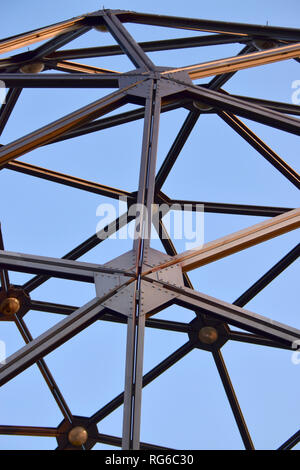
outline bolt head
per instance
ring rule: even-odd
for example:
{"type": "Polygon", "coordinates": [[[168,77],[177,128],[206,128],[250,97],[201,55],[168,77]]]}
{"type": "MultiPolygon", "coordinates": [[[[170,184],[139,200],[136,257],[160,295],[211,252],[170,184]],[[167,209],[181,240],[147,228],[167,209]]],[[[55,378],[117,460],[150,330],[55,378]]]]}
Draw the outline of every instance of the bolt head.
{"type": "Polygon", "coordinates": [[[0,313],[1,313],[8,316],[16,314],[19,310],[21,305],[19,299],[14,297],[7,297],[1,302],[0,307],[0,313]]]}
{"type": "Polygon", "coordinates": [[[81,426],[76,426],[70,430],[68,434],[68,439],[71,444],[78,447],[83,445],[87,442],[88,436],[88,434],[85,428],[81,426]]]}
{"type": "Polygon", "coordinates": [[[202,327],[199,332],[199,338],[202,343],[207,344],[212,344],[216,342],[218,338],[218,334],[217,330],[213,327],[209,326],[204,326],[206,327],[202,327]]]}

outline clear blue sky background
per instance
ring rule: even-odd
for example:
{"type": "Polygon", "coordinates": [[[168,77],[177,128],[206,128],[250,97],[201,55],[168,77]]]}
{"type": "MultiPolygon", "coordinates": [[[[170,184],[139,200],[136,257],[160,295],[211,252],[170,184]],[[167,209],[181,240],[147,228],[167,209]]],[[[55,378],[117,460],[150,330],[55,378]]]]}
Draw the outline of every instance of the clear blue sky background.
{"type": "MultiPolygon", "coordinates": [[[[210,201],[295,207],[299,205],[296,190],[288,181],[215,115],[201,117],[163,189],[170,197],[210,201]]],[[[239,449],[243,446],[211,355],[204,351],[196,350],[144,389],[141,440],[180,449],[239,449]]],[[[97,206],[108,199],[3,169],[0,175],[1,219],[6,250],[60,257],[95,232],[97,206]]],[[[222,350],[255,445],[259,449],[276,448],[299,428],[299,367],[291,363],[291,352],[236,343],[227,343],[222,350]]],[[[90,416],[123,389],[126,328],[121,325],[98,322],[45,358],[74,415],[90,416]]],[[[137,189],[142,129],[142,121],[38,149],[24,156],[21,160],[131,191],[137,189]]],[[[104,7],[181,16],[293,27],[299,27],[300,5],[297,0],[253,1],[180,2],[167,0],[163,2],[124,1],[105,3],[104,7]]],[[[233,301],[297,243],[297,233],[293,232],[194,271],[190,276],[196,289],[227,301],[233,301]]],[[[0,142],[5,144],[110,92],[110,90],[27,90],[23,91],[0,142]]],[[[0,424],[56,426],[63,418],[35,365],[1,388],[0,424]]],[[[12,0],[1,6],[0,37],[6,37],[102,8],[100,2],[71,0],[41,2],[34,0],[23,2],[12,0]]],[[[300,78],[300,64],[290,61],[239,72],[224,86],[228,92],[291,103],[292,81],[300,78]]],[[[299,272],[295,263],[246,306],[250,310],[300,328],[297,285],[299,272]]],[[[58,280],[51,280],[32,293],[32,298],[80,306],[95,296],[94,285],[58,280]]],[[[175,66],[187,65],[233,55],[241,49],[241,45],[226,45],[171,52],[153,53],[149,55],[157,65],[175,66]]],[[[188,340],[184,334],[147,329],[145,341],[145,373],[188,340]]],[[[249,121],[243,120],[292,166],[299,169],[299,143],[295,136],[249,121]]],[[[264,220],[260,217],[207,214],[205,218],[205,242],[264,220]]],[[[162,162],[186,115],[186,111],[179,110],[162,115],[157,166],[162,162]]],[[[54,449],[57,443],[51,438],[41,438],[0,436],[0,449],[54,449]]],[[[109,240],[80,259],[98,263],[102,263],[130,249],[132,241],[109,240]]],[[[163,38],[191,36],[199,33],[127,24],[129,31],[139,41],[163,38]]],[[[33,336],[37,336],[62,318],[58,315],[31,311],[25,318],[33,336]]],[[[0,339],[6,341],[9,355],[22,346],[23,342],[15,326],[6,322],[1,324],[0,339]]],[[[65,47],[86,47],[114,43],[110,36],[94,30],[65,47]]],[[[81,60],[82,62],[122,71],[132,70],[133,66],[126,57],[81,60]]],[[[122,407],[99,424],[100,432],[120,436],[122,427],[122,407]]],[[[186,321],[193,319],[193,312],[173,306],[158,317],[186,321]]],[[[21,284],[32,276],[11,273],[12,282],[21,284]]],[[[185,248],[183,242],[175,242],[179,252],[185,248]]],[[[157,241],[152,246],[162,249],[157,241]]]]}

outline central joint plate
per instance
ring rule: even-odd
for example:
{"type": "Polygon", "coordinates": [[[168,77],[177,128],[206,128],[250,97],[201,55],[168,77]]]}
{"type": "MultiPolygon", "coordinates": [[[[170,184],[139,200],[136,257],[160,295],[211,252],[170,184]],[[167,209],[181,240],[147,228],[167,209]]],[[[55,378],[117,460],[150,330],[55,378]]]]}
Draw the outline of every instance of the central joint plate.
{"type": "Polygon", "coordinates": [[[184,85],[192,85],[193,83],[187,72],[183,71],[168,73],[168,68],[158,67],[156,72],[144,72],[137,70],[131,71],[119,77],[119,88],[125,88],[136,83],[136,86],[126,92],[130,95],[146,98],[149,94],[152,86],[152,81],[155,80],[157,88],[156,92],[162,97],[174,94],[185,90],[186,86],[184,85]]]}
{"type": "MultiPolygon", "coordinates": [[[[140,314],[150,316],[173,302],[178,295],[177,293],[169,290],[159,284],[159,280],[171,286],[184,287],[182,272],[180,265],[174,265],[148,274],[144,277],[142,276],[140,287],[140,298],[136,298],[140,305],[140,314]]],[[[136,282],[132,282],[129,286],[121,287],[128,279],[128,277],[118,273],[114,274],[98,273],[95,276],[96,295],[100,298],[107,295],[120,286],[120,289],[103,302],[102,305],[118,313],[120,313],[128,317],[132,317],[134,310],[134,300],[135,296],[136,282]]],[[[142,273],[146,273],[153,268],[169,261],[173,258],[153,248],[145,248],[142,273]]],[[[125,270],[130,273],[134,273],[136,259],[135,252],[132,250],[105,264],[106,267],[125,270]]]]}

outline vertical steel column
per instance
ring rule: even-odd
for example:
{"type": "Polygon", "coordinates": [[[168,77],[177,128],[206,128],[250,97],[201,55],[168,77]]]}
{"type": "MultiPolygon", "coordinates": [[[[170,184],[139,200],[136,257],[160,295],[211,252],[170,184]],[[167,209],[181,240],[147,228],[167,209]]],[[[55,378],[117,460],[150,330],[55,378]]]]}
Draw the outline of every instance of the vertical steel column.
{"type": "Polygon", "coordinates": [[[123,450],[138,450],[140,446],[140,432],[143,362],[145,317],[141,310],[140,299],[141,278],[144,250],[150,243],[151,231],[152,207],[154,196],[154,190],[158,134],[161,102],[157,88],[157,82],[153,80],[146,100],[142,150],[138,193],[137,200],[139,215],[136,220],[135,237],[133,248],[136,254],[136,271],[135,292],[133,306],[132,317],[128,319],[125,380],[123,427],[122,446],[123,450]]]}

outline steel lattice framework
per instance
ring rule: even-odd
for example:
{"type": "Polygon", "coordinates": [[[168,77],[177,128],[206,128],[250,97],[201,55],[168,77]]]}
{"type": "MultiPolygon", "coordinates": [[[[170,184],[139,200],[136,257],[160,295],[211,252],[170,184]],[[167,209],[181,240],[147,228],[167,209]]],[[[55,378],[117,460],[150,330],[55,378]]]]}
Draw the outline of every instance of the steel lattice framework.
{"type": "MultiPolygon", "coordinates": [[[[0,434],[57,437],[58,449],[75,448],[90,449],[98,442],[130,449],[164,449],[160,446],[140,442],[141,390],[195,348],[208,350],[212,354],[245,448],[255,449],[222,356],[221,347],[230,340],[290,350],[300,338],[299,330],[244,309],[245,305],[299,257],[300,245],[296,246],[231,304],[194,290],[188,275],[189,271],[293,230],[300,226],[300,209],[236,204],[202,202],[205,212],[265,216],[267,220],[209,243],[198,249],[178,254],[160,217],[159,232],[166,254],[150,248],[151,221],[143,213],[136,223],[140,225],[132,250],[104,265],[76,261],[83,255],[134,218],[123,216],[70,251],[61,259],[4,251],[2,236],[0,241],[1,291],[1,321],[14,321],[27,345],[12,355],[0,369],[0,385],[5,384],[33,364],[37,365],[64,417],[58,428],[0,425],[0,434]],[[125,390],[90,417],[73,416],[43,357],[97,320],[127,323],[125,390]],[[29,293],[52,277],[95,283],[97,295],[87,304],[74,310],[71,306],[31,300],[29,293]],[[185,344],[143,376],[143,344],[145,327],[188,333],[188,340],[185,344]],[[33,339],[23,317],[30,309],[65,314],[65,318],[40,336],[33,339]],[[123,438],[98,433],[97,424],[124,403],[123,438]],[[187,323],[157,319],[152,315],[174,303],[196,312],[194,321],[187,323]],[[24,286],[10,285],[9,270],[35,274],[24,286]],[[245,332],[231,330],[230,325],[242,328],[245,332]]],[[[300,30],[296,29],[164,16],[117,10],[100,10],[70,20],[1,40],[0,53],[7,53],[39,41],[48,40],[34,50],[17,54],[0,60],[1,78],[9,89],[6,100],[0,110],[0,133],[4,128],[23,88],[116,88],[116,91],[2,147],[0,151],[0,167],[27,174],[116,199],[124,195],[127,199],[129,208],[137,202],[150,210],[153,203],[183,206],[187,201],[195,211],[198,201],[171,200],[161,189],[200,115],[214,112],[243,138],[296,187],[300,186],[300,176],[278,155],[239,119],[243,117],[300,136],[299,106],[278,102],[231,95],[221,88],[238,70],[292,58],[300,62],[300,30]],[[35,166],[15,159],[39,147],[140,119],[144,120],[138,191],[132,193],[35,166]],[[176,69],[156,67],[146,52],[233,43],[239,43],[243,47],[237,56],[176,69]],[[181,107],[187,108],[188,114],[160,169],[156,173],[156,156],[160,114],[181,107]],[[138,43],[129,34],[123,23],[133,23],[209,32],[207,35],[138,43]],[[126,54],[136,69],[126,74],[77,63],[70,60],[126,54]],[[109,32],[119,45],[88,48],[56,50],[94,28],[109,32]],[[140,105],[136,110],[98,119],[128,103],[140,105]],[[194,85],[193,80],[206,77],[210,80],[204,85],[194,85]],[[64,73],[46,73],[50,69],[64,73]]],[[[299,430],[279,448],[290,449],[300,441],[299,430]]]]}

